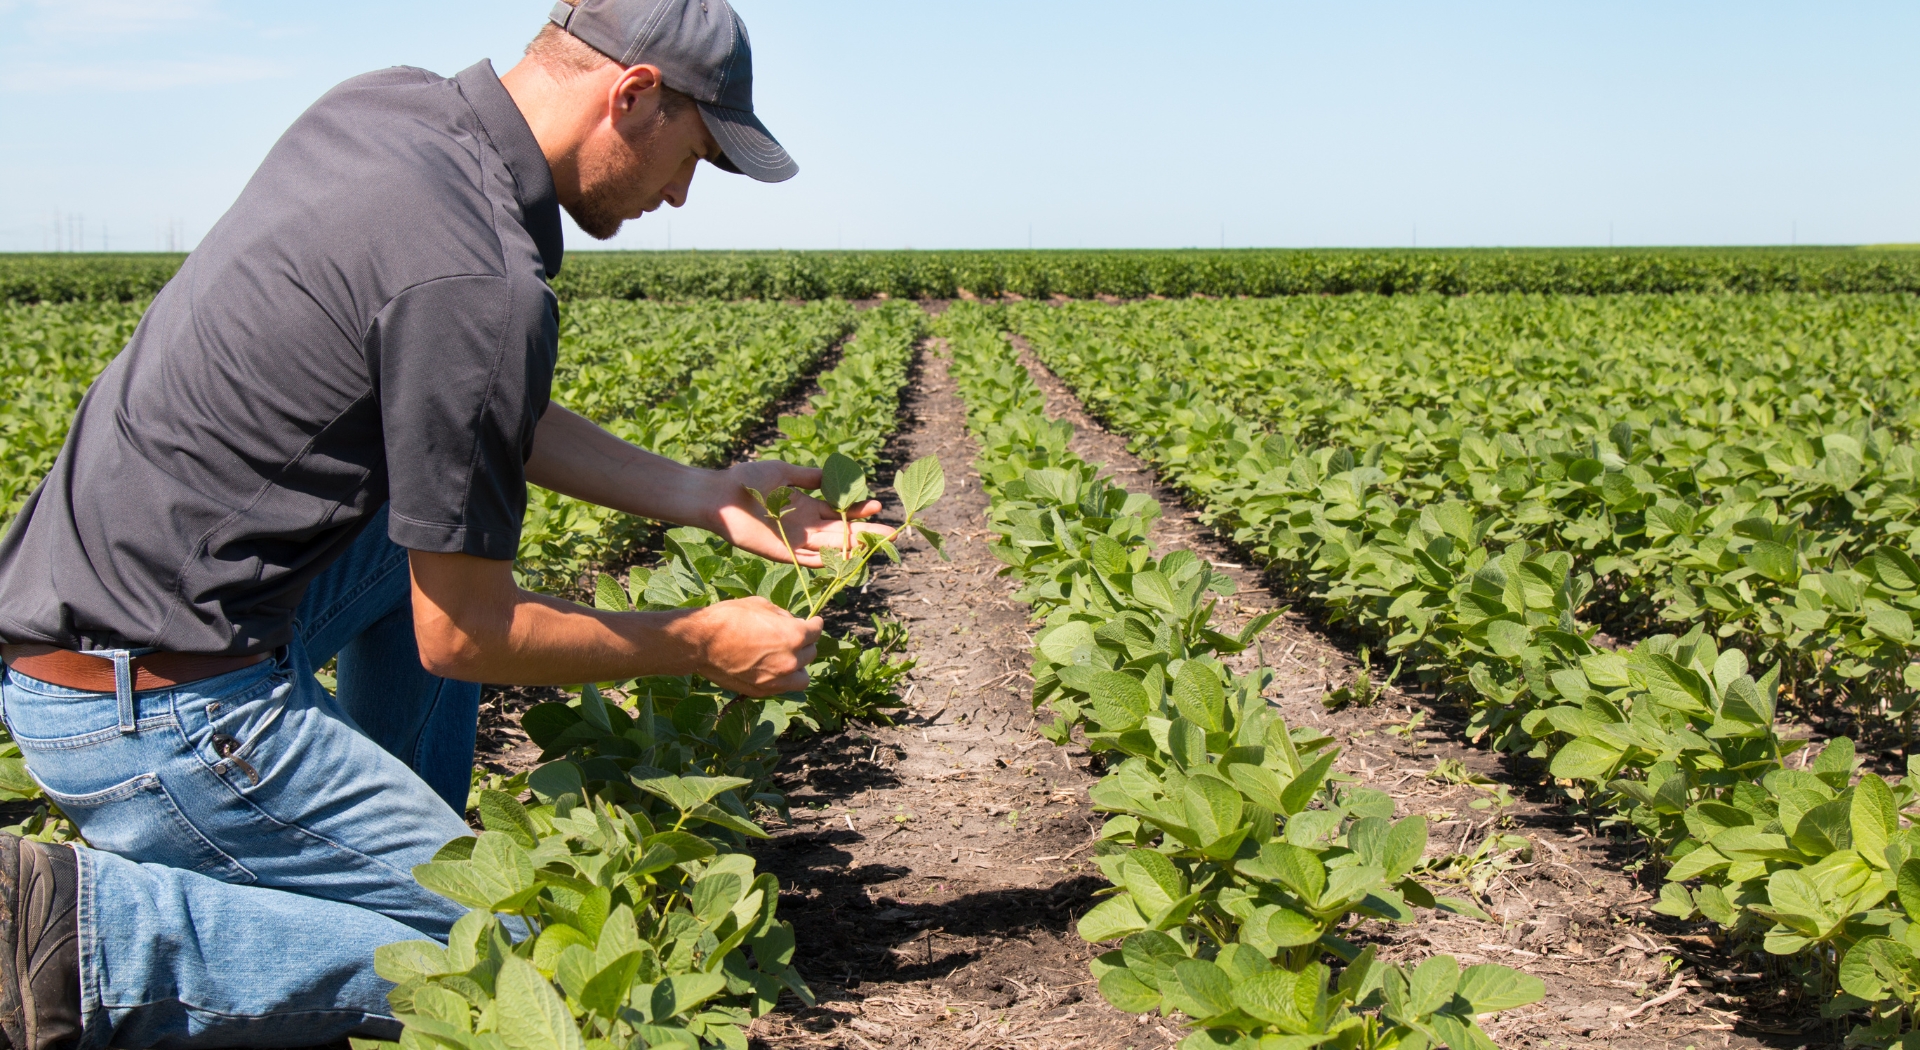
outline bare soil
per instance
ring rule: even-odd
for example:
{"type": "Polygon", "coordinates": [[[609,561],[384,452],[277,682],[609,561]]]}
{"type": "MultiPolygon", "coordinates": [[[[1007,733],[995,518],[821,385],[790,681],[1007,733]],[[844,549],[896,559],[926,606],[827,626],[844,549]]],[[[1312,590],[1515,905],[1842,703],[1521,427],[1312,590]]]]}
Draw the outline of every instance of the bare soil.
{"type": "MultiPolygon", "coordinates": [[[[1073,929],[1104,883],[1087,857],[1101,820],[1087,802],[1090,756],[1082,747],[1057,748],[1038,736],[1028,696],[1031,624],[987,548],[986,500],[971,469],[976,453],[940,347],[923,350],[889,457],[940,456],[950,485],[928,522],[946,535],[950,564],[922,545],[908,546],[901,566],[881,569],[855,613],[879,610],[908,622],[917,666],[899,725],[863,726],[792,742],[779,774],[794,816],[757,855],[782,884],[781,914],[797,928],[800,964],[820,1002],[810,1009],[790,1000],[753,1027],[754,1045],[769,1048],[1171,1047],[1183,1034],[1172,1020],[1119,1013],[1094,990],[1086,960],[1107,947],[1084,944],[1073,929]]],[[[1425,814],[1432,827],[1429,852],[1456,880],[1449,893],[1476,898],[1494,922],[1432,912],[1412,924],[1369,924],[1359,935],[1397,961],[1449,952],[1464,964],[1497,961],[1540,976],[1548,988],[1545,1000],[1486,1022],[1501,1047],[1815,1047],[1839,1037],[1756,956],[1730,957],[1699,928],[1651,914],[1657,884],[1623,873],[1640,859],[1630,837],[1609,835],[1551,794],[1539,766],[1465,745],[1458,710],[1433,698],[1387,689],[1371,702],[1329,710],[1323,698],[1356,679],[1354,647],[1293,611],[1278,619],[1243,663],[1264,658],[1277,676],[1268,696],[1291,724],[1311,726],[1336,738],[1342,774],[1393,794],[1399,815],[1425,814]],[[1525,840],[1519,848],[1481,848],[1496,833],[1525,840]]],[[[1187,547],[1239,584],[1227,611],[1240,622],[1280,603],[1261,575],[1210,531],[1114,436],[1089,419],[1063,383],[1028,357],[1053,414],[1076,423],[1074,450],[1166,508],[1152,535],[1158,553],[1187,547]]],[[[545,691],[489,689],[483,714],[482,762],[500,771],[527,767],[537,752],[517,729],[518,714],[545,691]]]]}

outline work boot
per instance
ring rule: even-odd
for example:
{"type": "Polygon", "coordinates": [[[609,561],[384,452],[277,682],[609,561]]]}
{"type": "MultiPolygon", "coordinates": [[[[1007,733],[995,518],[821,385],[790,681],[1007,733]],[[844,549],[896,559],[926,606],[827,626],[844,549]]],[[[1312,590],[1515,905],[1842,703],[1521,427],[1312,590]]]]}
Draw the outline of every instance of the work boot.
{"type": "Polygon", "coordinates": [[[49,845],[0,832],[0,1028],[9,1050],[51,1050],[75,1046],[81,1031],[81,1014],[77,917],[78,891],[77,860],[72,847],[49,845]]]}

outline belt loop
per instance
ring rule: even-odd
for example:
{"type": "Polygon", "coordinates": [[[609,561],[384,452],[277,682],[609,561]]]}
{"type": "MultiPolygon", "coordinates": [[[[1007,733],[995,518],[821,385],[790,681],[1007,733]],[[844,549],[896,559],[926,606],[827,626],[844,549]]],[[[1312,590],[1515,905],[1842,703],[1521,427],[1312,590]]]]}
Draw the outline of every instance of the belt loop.
{"type": "Polygon", "coordinates": [[[108,654],[113,661],[119,728],[122,734],[134,734],[137,729],[137,716],[134,698],[132,670],[130,666],[131,654],[127,649],[113,649],[108,654]]]}

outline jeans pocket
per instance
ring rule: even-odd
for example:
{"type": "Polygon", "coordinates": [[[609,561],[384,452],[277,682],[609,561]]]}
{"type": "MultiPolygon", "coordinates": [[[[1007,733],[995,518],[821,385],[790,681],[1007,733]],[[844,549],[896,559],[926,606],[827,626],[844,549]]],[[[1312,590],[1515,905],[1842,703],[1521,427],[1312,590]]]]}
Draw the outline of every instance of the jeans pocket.
{"type": "Polygon", "coordinates": [[[147,772],[96,792],[76,795],[62,793],[40,783],[47,794],[76,825],[89,846],[138,862],[192,870],[229,883],[246,884],[255,881],[255,874],[212,843],[185,816],[157,775],[147,772]]]}

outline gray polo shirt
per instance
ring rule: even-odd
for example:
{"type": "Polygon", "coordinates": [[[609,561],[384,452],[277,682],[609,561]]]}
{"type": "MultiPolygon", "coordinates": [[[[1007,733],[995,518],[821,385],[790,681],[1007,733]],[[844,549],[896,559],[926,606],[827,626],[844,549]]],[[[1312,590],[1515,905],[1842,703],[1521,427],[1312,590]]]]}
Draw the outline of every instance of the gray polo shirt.
{"type": "Polygon", "coordinates": [[[145,645],[178,652],[251,654],[285,645],[303,590],[389,501],[391,539],[410,549],[512,559],[526,503],[524,465],[548,398],[557,349],[556,299],[546,282],[562,265],[562,234],[551,172],[523,116],[486,61],[450,78],[401,67],[357,77],[333,89],[288,128],[233,205],[153,302],[129,344],[89,389],[54,467],[0,543],[0,640],[87,649],[145,645]]]}

